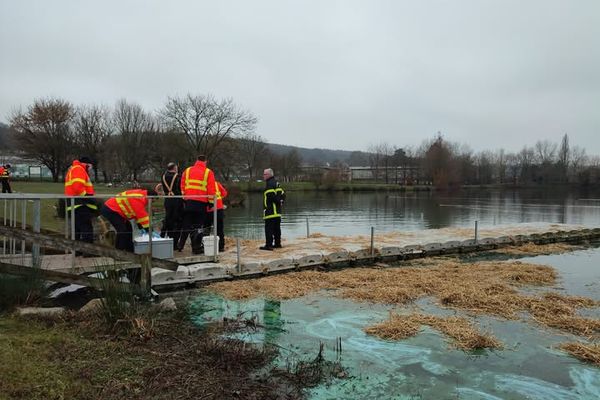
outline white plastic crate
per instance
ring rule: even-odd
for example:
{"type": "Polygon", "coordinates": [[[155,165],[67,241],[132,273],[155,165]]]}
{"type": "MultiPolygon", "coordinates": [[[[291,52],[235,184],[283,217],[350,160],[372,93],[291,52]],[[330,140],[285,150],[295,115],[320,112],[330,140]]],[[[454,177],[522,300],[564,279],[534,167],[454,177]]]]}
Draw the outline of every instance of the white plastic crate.
{"type": "MultiPolygon", "coordinates": [[[[173,238],[152,238],[152,258],[166,259],[173,258],[173,238]]],[[[139,254],[149,254],[149,238],[148,234],[143,236],[139,236],[134,239],[134,253],[139,254]]]]}

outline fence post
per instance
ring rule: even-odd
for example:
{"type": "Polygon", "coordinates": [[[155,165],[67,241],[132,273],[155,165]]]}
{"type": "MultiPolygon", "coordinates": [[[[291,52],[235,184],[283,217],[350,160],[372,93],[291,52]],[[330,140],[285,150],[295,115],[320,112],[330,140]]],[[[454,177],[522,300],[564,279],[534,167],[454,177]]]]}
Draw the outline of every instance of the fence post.
{"type": "MultiPolygon", "coordinates": [[[[4,199],[4,205],[3,222],[6,227],[7,221],[7,199],[4,199]]],[[[6,252],[6,236],[3,236],[3,253],[5,256],[6,252]]]]}
{"type": "Polygon", "coordinates": [[[311,237],[310,236],[309,222],[309,218],[306,218],[306,230],[307,238],[311,237]]]}
{"type": "MultiPolygon", "coordinates": [[[[21,226],[24,231],[26,229],[27,209],[27,200],[23,198],[22,203],[22,221],[21,226]]],[[[25,240],[21,240],[21,248],[22,264],[25,265],[24,263],[25,249],[25,240]]]]}
{"type": "Polygon", "coordinates": [[[148,231],[149,239],[149,252],[151,259],[153,256],[153,230],[152,209],[152,198],[149,197],[147,202],[148,208],[149,227],[148,231]]]}
{"type": "Polygon", "coordinates": [[[140,254],[140,259],[141,263],[140,267],[140,286],[142,291],[142,295],[147,296],[151,296],[151,280],[152,258],[151,254],[140,254]]]}
{"type": "MultiPolygon", "coordinates": [[[[76,198],[72,197],[68,200],[70,201],[71,215],[71,221],[70,219],[71,228],[70,232],[72,241],[73,239],[74,241],[76,236],[75,233],[75,199],[76,198]]],[[[72,249],[71,254],[71,265],[72,271],[74,271],[75,265],[75,261],[76,253],[75,249],[72,249]]]]}
{"type": "Polygon", "coordinates": [[[237,261],[237,269],[238,273],[241,273],[241,256],[240,239],[238,238],[236,238],[236,243],[237,261]]]}
{"type": "Polygon", "coordinates": [[[217,219],[218,221],[217,214],[217,198],[216,194],[214,195],[213,196],[213,228],[214,226],[213,233],[213,252],[214,262],[217,263],[218,261],[218,248],[219,246],[217,242],[217,219]]]}
{"type": "Polygon", "coordinates": [[[475,223],[474,232],[474,241],[476,245],[478,241],[478,222],[476,219],[475,223]]]}
{"type": "MultiPolygon", "coordinates": [[[[33,199],[33,232],[36,233],[40,233],[41,229],[41,199],[33,199]]],[[[32,267],[37,267],[41,268],[40,251],[40,245],[34,243],[32,246],[32,267]]]]}
{"type": "Polygon", "coordinates": [[[371,227],[370,247],[370,252],[371,256],[374,256],[374,227],[371,227]]]}

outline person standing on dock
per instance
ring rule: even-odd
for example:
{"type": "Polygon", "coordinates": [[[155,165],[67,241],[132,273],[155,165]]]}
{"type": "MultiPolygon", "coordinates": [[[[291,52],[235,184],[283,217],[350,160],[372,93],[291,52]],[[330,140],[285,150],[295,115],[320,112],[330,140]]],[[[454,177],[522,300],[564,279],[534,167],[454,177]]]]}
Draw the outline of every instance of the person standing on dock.
{"type": "MultiPolygon", "coordinates": [[[[216,181],[216,185],[215,190],[217,205],[217,227],[215,230],[219,238],[219,252],[223,252],[225,248],[224,225],[224,205],[223,200],[227,197],[228,193],[226,189],[220,182],[216,181]]],[[[207,226],[212,226],[213,222],[213,215],[214,209],[212,206],[213,202],[210,200],[210,204],[207,209],[207,226]]]]}
{"type": "Polygon", "coordinates": [[[2,185],[2,193],[12,193],[12,189],[10,183],[10,171],[11,165],[7,164],[3,166],[0,166],[0,178],[2,185]]]}
{"type": "Polygon", "coordinates": [[[184,197],[184,213],[181,237],[180,237],[177,250],[182,251],[189,235],[191,237],[192,249],[192,254],[203,254],[203,246],[202,239],[204,235],[203,229],[205,228],[206,222],[208,202],[215,194],[215,179],[213,171],[208,168],[206,164],[206,156],[200,155],[194,165],[186,169],[182,175],[181,180],[181,191],[184,197]]]}
{"type": "MultiPolygon", "coordinates": [[[[88,196],[94,196],[95,192],[89,176],[89,172],[92,167],[92,160],[84,156],[74,160],[65,175],[65,184],[64,195],[72,197],[76,197],[73,208],[75,209],[74,215],[75,217],[75,240],[91,243],[94,241],[94,233],[92,219],[97,216],[98,207],[95,200],[88,196]]],[[[72,209],[70,199],[65,199],[67,212],[71,213],[72,209]]]]}
{"type": "Polygon", "coordinates": [[[263,202],[264,206],[263,217],[265,224],[265,234],[266,240],[265,245],[260,247],[261,250],[266,250],[270,251],[276,248],[281,248],[281,214],[283,203],[285,199],[285,193],[275,178],[272,168],[264,169],[263,175],[266,185],[263,195],[263,202]]]}
{"type": "Polygon", "coordinates": [[[181,178],[178,172],[178,168],[176,164],[172,162],[167,165],[167,170],[162,177],[162,189],[166,197],[164,200],[165,216],[161,236],[172,238],[174,249],[176,249],[181,235],[181,229],[183,218],[183,198],[172,196],[181,196],[181,178]]]}

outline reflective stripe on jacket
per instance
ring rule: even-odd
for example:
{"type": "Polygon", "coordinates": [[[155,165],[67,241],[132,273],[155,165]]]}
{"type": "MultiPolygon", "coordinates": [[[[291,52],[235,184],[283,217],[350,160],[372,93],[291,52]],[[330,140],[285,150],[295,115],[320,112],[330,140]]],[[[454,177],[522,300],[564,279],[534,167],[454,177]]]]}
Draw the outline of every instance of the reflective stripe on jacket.
{"type": "Polygon", "coordinates": [[[281,217],[281,210],[283,202],[285,198],[285,193],[284,191],[274,177],[267,179],[265,190],[263,194],[263,200],[264,206],[263,219],[269,219],[274,218],[281,217]]]}
{"type": "MultiPolygon", "coordinates": [[[[74,160],[72,164],[69,168],[65,176],[65,181],[64,194],[68,196],[79,197],[92,196],[95,194],[94,189],[86,169],[85,164],[78,161],[79,160],[74,160]]],[[[97,205],[95,204],[93,199],[76,199],[75,204],[75,209],[83,205],[85,205],[92,209],[97,209],[97,205]]],[[[71,210],[70,202],[67,198],[67,211],[71,210]]]]}
{"type": "MultiPolygon", "coordinates": [[[[217,200],[217,210],[221,210],[224,208],[223,205],[223,199],[227,197],[228,193],[226,189],[220,182],[216,181],[215,188],[215,193],[217,200]]],[[[211,205],[207,207],[207,212],[212,212],[213,210],[212,203],[213,205],[213,202],[212,198],[209,202],[211,205]]]]}
{"type": "Polygon", "coordinates": [[[201,161],[197,161],[192,167],[188,167],[184,172],[181,179],[181,191],[185,200],[191,200],[201,202],[208,202],[210,198],[206,195],[215,195],[215,182],[214,173],[208,168],[207,168],[205,163],[201,161]]]}
{"type": "Polygon", "coordinates": [[[147,204],[147,190],[134,189],[120,193],[115,197],[108,199],[105,204],[108,208],[125,218],[130,220],[134,220],[144,228],[149,228],[149,216],[146,210],[147,204]]]}

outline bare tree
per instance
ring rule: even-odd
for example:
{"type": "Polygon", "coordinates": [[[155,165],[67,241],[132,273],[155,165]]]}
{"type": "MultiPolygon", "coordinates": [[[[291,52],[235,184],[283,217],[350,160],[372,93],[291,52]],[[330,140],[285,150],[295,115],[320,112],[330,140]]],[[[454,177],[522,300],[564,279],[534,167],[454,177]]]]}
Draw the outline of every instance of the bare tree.
{"type": "Polygon", "coordinates": [[[190,145],[197,154],[202,153],[210,158],[215,150],[225,138],[251,133],[255,128],[257,121],[256,117],[248,111],[243,110],[234,103],[232,99],[225,99],[218,102],[212,95],[203,95],[193,96],[189,94],[184,97],[175,97],[169,98],[161,114],[164,121],[169,128],[182,132],[186,137],[190,145]]]}
{"type": "Polygon", "coordinates": [[[74,138],[72,126],[74,111],[72,104],[65,100],[56,98],[37,99],[25,112],[16,111],[11,118],[11,124],[16,132],[16,139],[19,145],[26,155],[38,160],[51,171],[53,181],[57,182],[66,169],[74,152],[74,138]]]}
{"type": "Polygon", "coordinates": [[[240,155],[248,173],[250,181],[254,181],[254,174],[261,160],[264,159],[268,152],[268,148],[266,143],[259,135],[253,134],[247,134],[239,140],[240,155]]]}
{"type": "Polygon", "coordinates": [[[123,99],[118,101],[114,112],[113,119],[115,130],[119,136],[117,141],[120,143],[119,150],[125,167],[129,175],[136,181],[139,175],[149,164],[151,155],[155,150],[153,149],[152,142],[155,138],[157,128],[157,124],[151,116],[145,112],[140,105],[133,103],[129,103],[123,99]]]}
{"type": "MultiPolygon", "coordinates": [[[[107,141],[111,134],[110,111],[105,107],[94,105],[89,106],[81,106],[76,109],[74,121],[75,138],[75,142],[80,152],[92,158],[94,170],[95,180],[98,180],[98,167],[102,162],[107,150],[107,141]]],[[[105,174],[105,183],[108,177],[105,174]]]]}

